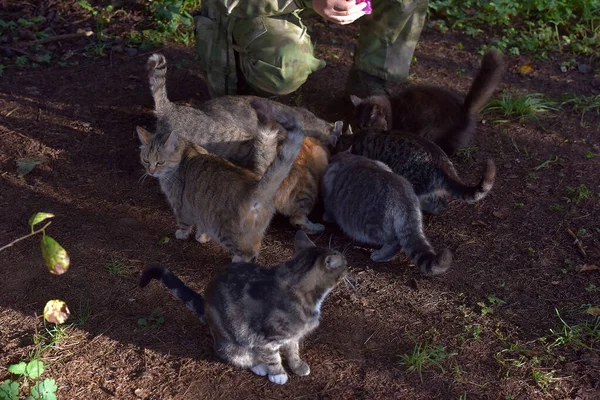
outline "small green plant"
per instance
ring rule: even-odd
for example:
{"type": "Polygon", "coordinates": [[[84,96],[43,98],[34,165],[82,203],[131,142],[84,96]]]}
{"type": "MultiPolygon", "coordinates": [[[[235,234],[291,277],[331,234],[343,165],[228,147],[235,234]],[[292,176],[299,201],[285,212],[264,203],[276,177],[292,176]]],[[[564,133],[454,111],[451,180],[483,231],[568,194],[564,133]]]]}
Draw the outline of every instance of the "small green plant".
{"type": "Polygon", "coordinates": [[[481,313],[482,315],[491,314],[494,312],[494,307],[500,307],[505,304],[506,304],[506,302],[496,296],[490,295],[487,299],[488,303],[489,301],[489,306],[485,301],[476,303],[481,307],[481,313]]]}
{"type": "Polygon", "coordinates": [[[105,264],[104,268],[106,269],[108,273],[114,277],[121,278],[126,277],[132,274],[133,270],[132,266],[127,264],[123,258],[119,256],[111,255],[109,261],[105,264]]]}
{"type": "Polygon", "coordinates": [[[565,209],[564,208],[562,205],[558,204],[552,204],[549,208],[550,211],[553,212],[561,212],[565,209]]]}
{"type": "Polygon", "coordinates": [[[600,95],[592,95],[588,96],[572,94],[564,96],[564,100],[560,105],[571,105],[574,111],[581,114],[580,121],[580,125],[584,127],[584,117],[587,112],[594,111],[598,114],[600,114],[600,95]]]}
{"type": "Polygon", "coordinates": [[[561,323],[560,329],[555,330],[551,329],[550,331],[554,340],[549,346],[550,349],[558,347],[568,346],[576,350],[584,348],[593,351],[600,352],[600,316],[597,316],[591,320],[576,324],[567,324],[561,316],[557,308],[555,311],[561,323]]]}
{"type": "Polygon", "coordinates": [[[144,328],[152,329],[157,327],[165,322],[165,319],[161,309],[157,308],[147,317],[142,317],[137,320],[138,325],[144,328]]]}
{"type": "Polygon", "coordinates": [[[466,325],[465,328],[467,331],[468,332],[472,334],[473,339],[477,340],[478,339],[480,338],[481,334],[481,325],[475,324],[473,325],[466,325]]]}
{"type": "Polygon", "coordinates": [[[444,369],[440,363],[440,361],[448,357],[448,354],[443,345],[429,346],[427,340],[423,345],[418,343],[413,339],[415,343],[412,353],[401,355],[401,359],[399,363],[407,368],[407,372],[410,374],[416,371],[422,382],[422,370],[430,365],[436,366],[444,373],[444,369]]]}
{"type": "MultiPolygon", "coordinates": [[[[23,381],[28,383],[22,387],[31,387],[30,394],[26,400],[56,400],[56,392],[58,388],[54,379],[45,379],[41,381],[38,380],[45,370],[44,361],[33,359],[27,363],[23,361],[9,366],[8,371],[16,376],[20,376],[23,381]]],[[[0,385],[0,400],[19,400],[20,382],[12,380],[7,380],[0,385]]]]}
{"type": "Polygon", "coordinates": [[[583,201],[593,196],[593,194],[585,184],[581,184],[577,187],[567,187],[567,191],[570,196],[567,202],[576,204],[578,205],[583,201]]]}
{"type": "Polygon", "coordinates": [[[521,202],[516,202],[515,204],[514,202],[514,207],[517,208],[521,208],[521,209],[525,207],[525,203],[521,202]]]}
{"type": "Polygon", "coordinates": [[[591,293],[600,292],[600,288],[598,288],[595,284],[591,283],[586,287],[586,291],[591,293]]]}
{"type": "Polygon", "coordinates": [[[80,0],[77,4],[82,8],[90,12],[96,21],[96,41],[93,47],[91,47],[89,51],[92,55],[101,56],[103,55],[106,48],[105,38],[105,34],[104,32],[106,27],[116,15],[121,14],[127,15],[127,12],[123,10],[115,10],[113,5],[109,5],[105,7],[95,8],[86,0],[80,0]]]}
{"type": "Polygon", "coordinates": [[[600,157],[600,154],[598,154],[594,153],[590,151],[588,152],[583,156],[587,159],[592,159],[596,157],[600,157]]]}
{"type": "Polygon", "coordinates": [[[532,379],[536,384],[544,393],[548,393],[548,389],[551,383],[555,381],[556,379],[554,376],[555,371],[551,371],[545,372],[543,370],[536,368],[532,368],[531,371],[532,379]]]}
{"type": "Polygon", "coordinates": [[[456,156],[463,162],[472,162],[474,159],[474,157],[478,150],[478,146],[468,146],[462,148],[457,151],[456,156]]]}
{"type": "Polygon", "coordinates": [[[500,112],[505,116],[509,118],[508,120],[499,120],[496,122],[509,122],[516,119],[520,122],[524,122],[527,118],[537,118],[538,114],[559,110],[556,102],[544,98],[544,95],[539,93],[533,93],[521,96],[513,96],[511,92],[506,92],[501,99],[493,99],[484,106],[484,111],[491,111],[500,112]]]}

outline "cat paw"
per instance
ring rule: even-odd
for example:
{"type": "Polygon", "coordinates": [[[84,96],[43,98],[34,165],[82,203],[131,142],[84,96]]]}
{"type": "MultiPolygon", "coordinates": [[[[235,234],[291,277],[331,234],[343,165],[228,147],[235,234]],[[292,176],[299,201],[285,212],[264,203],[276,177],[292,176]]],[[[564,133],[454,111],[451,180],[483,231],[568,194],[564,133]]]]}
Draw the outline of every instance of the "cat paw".
{"type": "Polygon", "coordinates": [[[288,379],[288,375],[285,373],[280,373],[282,374],[270,375],[268,376],[269,380],[270,381],[274,383],[282,385],[286,383],[288,379]]]}
{"type": "Polygon", "coordinates": [[[324,232],[325,228],[325,226],[319,223],[314,223],[310,221],[303,225],[304,226],[299,226],[305,233],[310,234],[316,234],[324,232]]]}
{"type": "Polygon", "coordinates": [[[262,376],[266,376],[268,372],[266,363],[265,365],[263,362],[262,364],[258,364],[250,368],[251,371],[257,375],[262,376]]]}
{"type": "Polygon", "coordinates": [[[189,230],[179,229],[175,232],[175,235],[176,239],[183,240],[189,239],[188,238],[190,234],[189,230]]]}
{"type": "Polygon", "coordinates": [[[197,232],[195,237],[196,239],[199,243],[206,243],[210,241],[210,237],[204,233],[201,233],[197,232]]]}
{"type": "Polygon", "coordinates": [[[375,262],[386,262],[390,261],[393,257],[378,250],[377,251],[373,251],[370,256],[371,260],[375,262]]]}
{"type": "Polygon", "coordinates": [[[293,366],[290,365],[290,368],[294,374],[301,376],[308,376],[310,373],[310,369],[309,365],[305,362],[301,360],[298,363],[293,366]]]}

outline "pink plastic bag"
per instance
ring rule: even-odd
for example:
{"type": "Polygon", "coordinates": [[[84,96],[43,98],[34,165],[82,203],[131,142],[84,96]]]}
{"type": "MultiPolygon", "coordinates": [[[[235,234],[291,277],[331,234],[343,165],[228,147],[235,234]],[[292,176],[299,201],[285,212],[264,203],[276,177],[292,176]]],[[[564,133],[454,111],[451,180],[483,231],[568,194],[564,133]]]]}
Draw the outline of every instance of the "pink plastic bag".
{"type": "Polygon", "coordinates": [[[363,2],[366,2],[367,4],[365,8],[362,10],[366,13],[364,14],[371,14],[372,12],[372,5],[371,0],[356,0],[356,4],[359,4],[363,2]]]}

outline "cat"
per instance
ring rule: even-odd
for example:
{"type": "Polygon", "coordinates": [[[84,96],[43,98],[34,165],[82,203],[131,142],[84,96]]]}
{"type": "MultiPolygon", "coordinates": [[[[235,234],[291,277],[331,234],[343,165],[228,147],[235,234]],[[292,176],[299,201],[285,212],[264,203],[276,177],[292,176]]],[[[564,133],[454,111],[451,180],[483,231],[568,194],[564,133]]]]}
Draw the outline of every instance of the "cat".
{"type": "Polygon", "coordinates": [[[158,178],[162,190],[170,203],[180,228],[175,234],[178,239],[187,239],[195,226],[197,240],[202,242],[209,238],[217,241],[233,255],[233,261],[257,259],[264,233],[275,211],[274,198],[281,183],[287,176],[302,145],[303,131],[293,114],[272,110],[268,102],[254,100],[251,105],[255,108],[261,131],[257,134],[267,137],[266,142],[278,135],[279,126],[273,121],[274,117],[288,132],[283,142],[281,151],[273,157],[258,154],[261,158],[273,160],[262,176],[208,152],[198,145],[193,145],[175,134],[152,135],[140,126],[137,130],[141,145],[140,156],[148,174],[158,178]]]}
{"type": "Polygon", "coordinates": [[[390,97],[383,95],[370,96],[364,99],[352,95],[351,100],[355,107],[355,118],[356,126],[360,128],[373,127],[388,130],[398,130],[405,131],[422,136],[434,142],[439,146],[450,156],[470,142],[475,134],[478,112],[490,98],[502,77],[503,69],[503,58],[500,52],[492,50],[483,55],[481,70],[475,79],[468,93],[464,99],[458,94],[443,88],[424,85],[416,85],[409,87],[397,95],[390,97]]]}
{"type": "MultiPolygon", "coordinates": [[[[226,96],[213,99],[202,104],[198,109],[174,104],[168,100],[166,89],[167,62],[163,55],[155,54],[150,57],[147,65],[151,90],[155,103],[156,114],[158,118],[157,133],[172,132],[189,141],[240,166],[253,169],[257,174],[262,175],[277,151],[281,136],[268,138],[261,134],[256,115],[250,103],[258,97],[248,96],[226,96]]],[[[298,107],[291,107],[269,100],[265,100],[276,112],[291,112],[303,127],[306,136],[298,156],[288,177],[283,181],[275,199],[275,206],[278,212],[290,218],[291,224],[300,228],[310,234],[320,233],[325,229],[322,224],[311,222],[308,217],[318,198],[321,177],[329,159],[329,150],[321,141],[326,141],[333,130],[341,129],[341,122],[331,124],[318,118],[308,110],[298,107]]]]}
{"type": "Polygon", "coordinates": [[[452,256],[447,248],[438,257],[424,235],[419,200],[410,183],[402,177],[396,174],[384,163],[361,156],[352,154],[348,150],[337,154],[332,157],[323,177],[322,193],[325,211],[323,220],[337,223],[349,237],[363,243],[383,247],[371,253],[371,259],[376,262],[386,262],[393,258],[395,254],[402,249],[420,269],[421,274],[427,276],[438,275],[446,272],[450,267],[452,256]]]}
{"type": "Polygon", "coordinates": [[[347,270],[347,263],[343,255],[336,251],[315,246],[303,231],[297,231],[295,239],[295,254],[293,259],[270,268],[250,263],[231,263],[209,283],[203,297],[188,287],[164,266],[154,265],[142,272],[139,285],[145,288],[153,278],[161,282],[208,326],[214,340],[214,349],[219,356],[236,367],[248,369],[261,376],[267,375],[271,382],[284,385],[289,378],[281,363],[280,348],[285,351],[288,365],[292,372],[303,377],[310,374],[310,366],[299,357],[299,341],[318,326],[324,299],[344,276],[347,270]]]}
{"type": "Polygon", "coordinates": [[[414,192],[418,196],[422,210],[431,214],[440,214],[447,208],[446,197],[462,200],[472,204],[486,197],[494,185],[496,170],[493,160],[487,160],[483,175],[479,183],[474,186],[468,186],[464,184],[458,175],[452,162],[441,148],[426,138],[401,131],[385,131],[373,128],[364,128],[353,135],[350,127],[343,136],[339,137],[338,132],[332,135],[336,145],[340,150],[351,146],[351,153],[383,162],[395,173],[403,177],[412,184],[414,192]]]}

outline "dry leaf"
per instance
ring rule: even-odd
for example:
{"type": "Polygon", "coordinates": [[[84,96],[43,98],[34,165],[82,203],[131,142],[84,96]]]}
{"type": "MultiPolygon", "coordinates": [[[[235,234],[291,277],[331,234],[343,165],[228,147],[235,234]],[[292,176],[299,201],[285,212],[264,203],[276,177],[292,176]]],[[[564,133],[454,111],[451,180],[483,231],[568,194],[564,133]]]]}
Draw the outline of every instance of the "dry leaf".
{"type": "Polygon", "coordinates": [[[46,303],[44,310],[44,317],[48,322],[56,324],[61,324],[65,322],[68,318],[70,316],[70,312],[65,302],[60,300],[51,300],[46,303]]]}
{"type": "Polygon", "coordinates": [[[533,71],[533,67],[531,62],[526,62],[528,63],[522,64],[519,68],[519,73],[523,75],[528,75],[532,73],[533,71]]]}
{"type": "Polygon", "coordinates": [[[507,214],[506,210],[501,210],[503,211],[495,211],[492,213],[495,217],[499,219],[503,219],[507,218],[508,214],[507,214]]]}
{"type": "Polygon", "coordinates": [[[590,271],[599,270],[599,267],[596,265],[589,264],[585,264],[579,271],[579,272],[583,272],[590,271]]]}
{"type": "Polygon", "coordinates": [[[483,221],[479,220],[476,220],[472,221],[471,225],[476,226],[484,226],[488,225],[483,221]]]}
{"type": "Polygon", "coordinates": [[[595,317],[600,316],[600,308],[598,307],[589,307],[585,312],[590,315],[595,316],[595,317]]]}

